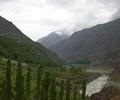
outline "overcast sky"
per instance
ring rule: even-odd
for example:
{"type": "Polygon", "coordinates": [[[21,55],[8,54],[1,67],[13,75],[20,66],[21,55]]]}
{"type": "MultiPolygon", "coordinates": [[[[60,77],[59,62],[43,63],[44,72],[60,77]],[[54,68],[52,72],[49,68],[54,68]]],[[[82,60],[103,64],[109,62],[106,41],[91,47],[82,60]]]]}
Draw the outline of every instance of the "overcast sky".
{"type": "Polygon", "coordinates": [[[92,26],[100,23],[104,23],[108,21],[113,20],[117,18],[119,18],[120,12],[120,0],[0,0],[0,15],[6,18],[14,23],[21,31],[34,40],[36,40],[50,33],[50,32],[62,30],[63,31],[70,32],[73,30],[80,29],[92,26]]]}

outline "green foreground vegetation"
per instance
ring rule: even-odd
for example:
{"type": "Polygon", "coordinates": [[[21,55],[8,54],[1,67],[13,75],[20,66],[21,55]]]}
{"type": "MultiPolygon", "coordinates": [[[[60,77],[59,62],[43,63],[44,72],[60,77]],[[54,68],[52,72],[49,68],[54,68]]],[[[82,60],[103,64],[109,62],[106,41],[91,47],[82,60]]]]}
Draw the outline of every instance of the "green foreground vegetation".
{"type": "Polygon", "coordinates": [[[1,60],[0,63],[0,100],[88,100],[87,97],[85,97],[86,88],[88,77],[90,74],[87,73],[80,68],[76,68],[70,67],[69,68],[65,67],[47,67],[41,64],[42,65],[36,66],[28,65],[24,65],[20,63],[13,63],[12,61],[8,60],[9,61],[3,60],[1,60]],[[82,93],[80,94],[79,90],[82,90],[82,93]]]}
{"type": "Polygon", "coordinates": [[[49,65],[50,66],[52,64],[56,65],[57,64],[61,62],[62,62],[61,59],[58,58],[57,55],[48,50],[38,43],[32,41],[22,40],[17,38],[13,38],[9,36],[8,37],[6,36],[0,36],[0,56],[4,58],[8,58],[14,60],[27,63],[38,64],[42,62],[43,62],[49,65]]]}

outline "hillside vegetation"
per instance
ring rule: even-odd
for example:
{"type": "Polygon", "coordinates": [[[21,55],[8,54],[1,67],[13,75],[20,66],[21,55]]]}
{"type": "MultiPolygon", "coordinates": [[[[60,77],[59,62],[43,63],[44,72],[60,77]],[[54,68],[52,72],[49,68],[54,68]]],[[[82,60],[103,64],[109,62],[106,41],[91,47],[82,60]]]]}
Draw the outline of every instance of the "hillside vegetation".
{"type": "Polygon", "coordinates": [[[45,63],[51,65],[51,63],[54,64],[59,64],[63,62],[56,54],[50,51],[44,47],[40,44],[33,41],[25,35],[12,23],[2,17],[0,17],[0,56],[4,57],[2,58],[7,58],[20,61],[30,63],[37,64],[43,62],[41,63],[45,63]]]}
{"type": "Polygon", "coordinates": [[[57,58],[57,55],[53,54],[45,48],[36,43],[32,42],[21,41],[13,38],[1,37],[0,38],[0,54],[2,57],[9,58],[14,60],[18,60],[19,61],[32,63],[34,64],[42,62],[45,63],[47,62],[48,64],[53,63],[51,64],[57,63],[57,59],[55,60],[56,59],[50,59],[53,57],[54,58],[56,55],[56,58],[57,58]]]}

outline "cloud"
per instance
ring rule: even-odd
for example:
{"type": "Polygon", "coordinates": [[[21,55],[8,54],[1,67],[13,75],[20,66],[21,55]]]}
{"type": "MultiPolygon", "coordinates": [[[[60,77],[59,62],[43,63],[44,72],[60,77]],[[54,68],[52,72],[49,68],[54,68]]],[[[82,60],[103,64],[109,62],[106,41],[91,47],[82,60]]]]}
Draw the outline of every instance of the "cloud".
{"type": "Polygon", "coordinates": [[[16,1],[14,0],[0,0],[1,5],[2,4],[12,2],[16,1]]]}
{"type": "Polygon", "coordinates": [[[120,18],[120,6],[118,10],[117,8],[117,10],[113,16],[112,17],[113,20],[116,19],[120,18]]]}
{"type": "Polygon", "coordinates": [[[9,0],[0,0],[0,2],[7,2],[11,0],[9,0]]]}
{"type": "Polygon", "coordinates": [[[1,0],[0,2],[0,14],[4,17],[11,21],[20,28],[23,32],[34,40],[38,40],[37,39],[50,33],[51,32],[58,30],[67,30],[67,33],[77,29],[81,30],[80,29],[92,26],[97,24],[106,22],[111,20],[112,19],[118,18],[120,12],[119,7],[119,0],[1,0]],[[1,2],[3,2],[5,3],[1,3],[1,2]]]}
{"type": "Polygon", "coordinates": [[[111,17],[112,21],[113,20],[120,18],[120,0],[99,0],[99,2],[101,2],[105,7],[106,5],[111,7],[112,9],[110,10],[114,10],[114,13],[111,17]]]}
{"type": "Polygon", "coordinates": [[[45,1],[48,5],[52,5],[52,6],[65,8],[70,5],[73,4],[75,0],[45,0],[45,1]]]}
{"type": "Polygon", "coordinates": [[[112,17],[112,19],[115,19],[120,18],[120,1],[118,0],[116,0],[116,11],[112,17]]]}

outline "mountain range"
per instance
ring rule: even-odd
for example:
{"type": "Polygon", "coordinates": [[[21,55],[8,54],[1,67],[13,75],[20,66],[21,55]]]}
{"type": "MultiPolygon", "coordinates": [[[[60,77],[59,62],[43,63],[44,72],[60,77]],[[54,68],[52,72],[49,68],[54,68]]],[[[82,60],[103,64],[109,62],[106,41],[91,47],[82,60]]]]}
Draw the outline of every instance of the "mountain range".
{"type": "Polygon", "coordinates": [[[25,62],[39,63],[42,62],[47,63],[51,63],[62,62],[61,58],[62,59],[69,63],[74,63],[82,59],[89,59],[92,63],[92,65],[96,66],[107,65],[115,63],[120,62],[120,41],[119,43],[120,37],[120,19],[115,20],[108,22],[104,24],[101,24],[75,32],[70,37],[66,35],[60,35],[55,32],[54,32],[49,35],[45,37],[40,39],[36,42],[33,41],[22,32],[11,22],[0,16],[0,56],[7,58],[13,59],[25,62]],[[44,48],[47,47],[48,49],[44,48]],[[36,43],[39,42],[41,43],[36,43]]]}
{"type": "Polygon", "coordinates": [[[67,62],[71,63],[72,62],[76,62],[80,60],[81,59],[89,59],[92,63],[95,66],[108,65],[112,63],[115,63],[120,61],[120,19],[118,19],[113,21],[112,21],[102,24],[97,25],[90,28],[87,28],[80,31],[75,32],[72,36],[60,42],[50,49],[56,53],[63,59],[67,62]]]}
{"type": "Polygon", "coordinates": [[[11,22],[0,16],[0,56],[2,56],[2,57],[11,59],[23,62],[33,63],[36,64],[41,63],[52,64],[61,63],[62,61],[56,54],[45,48],[45,47],[38,43],[33,41],[23,33],[11,22]]]}

